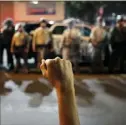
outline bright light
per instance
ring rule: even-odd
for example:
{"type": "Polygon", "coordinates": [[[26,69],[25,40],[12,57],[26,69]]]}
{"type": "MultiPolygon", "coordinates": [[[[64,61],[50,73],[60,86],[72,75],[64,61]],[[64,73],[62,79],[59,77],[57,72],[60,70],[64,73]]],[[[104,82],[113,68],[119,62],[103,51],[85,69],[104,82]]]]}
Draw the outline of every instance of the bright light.
{"type": "Polygon", "coordinates": [[[50,23],[51,25],[54,24],[54,21],[49,21],[49,25],[50,23]]]}
{"type": "Polygon", "coordinates": [[[33,4],[38,4],[38,1],[32,1],[33,4]]]}
{"type": "Polygon", "coordinates": [[[117,20],[120,20],[121,19],[121,15],[117,15],[117,20]]]}

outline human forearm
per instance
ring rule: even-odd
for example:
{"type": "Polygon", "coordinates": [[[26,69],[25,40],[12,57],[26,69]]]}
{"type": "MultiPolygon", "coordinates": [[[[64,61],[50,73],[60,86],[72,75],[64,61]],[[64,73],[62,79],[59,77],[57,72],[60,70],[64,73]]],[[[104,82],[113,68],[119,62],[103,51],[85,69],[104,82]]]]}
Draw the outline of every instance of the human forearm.
{"type": "Polygon", "coordinates": [[[76,104],[75,94],[74,85],[74,79],[73,75],[72,66],[71,62],[67,60],[61,59],[58,57],[54,59],[42,60],[42,64],[41,64],[40,68],[44,77],[48,78],[50,82],[54,87],[56,89],[58,100],[59,113],[59,117],[60,125],[80,125],[79,120],[76,104]]]}
{"type": "Polygon", "coordinates": [[[73,86],[70,86],[66,88],[64,87],[60,87],[56,88],[57,95],[58,99],[59,115],[60,121],[60,125],[80,125],[78,114],[77,109],[75,95],[75,91],[73,86]],[[69,87],[69,91],[68,89],[69,87]]]}

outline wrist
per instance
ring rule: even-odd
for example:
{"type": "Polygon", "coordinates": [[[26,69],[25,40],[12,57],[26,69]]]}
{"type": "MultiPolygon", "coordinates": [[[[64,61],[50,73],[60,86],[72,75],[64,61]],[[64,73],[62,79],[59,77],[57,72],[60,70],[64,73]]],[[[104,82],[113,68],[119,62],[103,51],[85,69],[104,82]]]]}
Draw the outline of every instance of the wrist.
{"type": "Polygon", "coordinates": [[[65,107],[65,109],[69,108],[68,109],[72,106],[73,107],[75,107],[75,102],[76,104],[75,97],[75,93],[74,86],[73,88],[65,89],[65,91],[62,87],[62,89],[60,88],[56,88],[57,97],[58,101],[58,104],[61,108],[61,106],[65,107]]]}
{"type": "Polygon", "coordinates": [[[75,90],[74,87],[74,83],[73,82],[69,82],[69,83],[64,84],[66,83],[61,83],[57,84],[60,85],[55,87],[55,88],[58,95],[69,96],[67,95],[71,96],[72,93],[72,96],[75,90]]]}

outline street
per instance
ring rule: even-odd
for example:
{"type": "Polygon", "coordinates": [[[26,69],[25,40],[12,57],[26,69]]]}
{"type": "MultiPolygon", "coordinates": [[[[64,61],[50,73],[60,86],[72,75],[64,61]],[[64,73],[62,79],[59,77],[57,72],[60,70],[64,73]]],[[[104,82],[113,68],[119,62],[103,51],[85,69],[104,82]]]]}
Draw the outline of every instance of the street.
{"type": "MultiPolygon", "coordinates": [[[[7,82],[6,81],[5,87],[7,88],[11,88],[12,92],[4,96],[1,96],[1,125],[29,125],[27,124],[34,125],[58,125],[58,114],[57,99],[55,91],[50,87],[49,82],[45,79],[42,78],[41,75],[27,74],[29,75],[19,74],[11,74],[12,78],[15,79],[15,82],[11,80],[7,82]],[[18,80],[23,80],[20,82],[16,80],[18,80]]],[[[114,124],[121,125],[126,125],[126,118],[125,120],[126,112],[125,106],[126,104],[126,89],[125,91],[126,83],[126,76],[121,75],[117,77],[118,76],[112,76],[102,75],[104,76],[96,75],[76,75],[75,78],[75,84],[76,96],[79,114],[81,125],[116,125],[114,124]]]]}
{"type": "Polygon", "coordinates": [[[122,73],[126,73],[126,20],[126,2],[118,1],[113,2],[97,1],[49,1],[45,1],[33,0],[31,1],[0,1],[0,125],[60,125],[74,125],[126,125],[126,74],[120,74],[122,73]],[[45,60],[48,59],[54,59],[55,57],[59,57],[63,59],[56,58],[55,60],[45,60]],[[76,111],[75,99],[76,98],[77,109],[76,111]],[[60,117],[60,123],[59,120],[59,115],[60,117]]]}

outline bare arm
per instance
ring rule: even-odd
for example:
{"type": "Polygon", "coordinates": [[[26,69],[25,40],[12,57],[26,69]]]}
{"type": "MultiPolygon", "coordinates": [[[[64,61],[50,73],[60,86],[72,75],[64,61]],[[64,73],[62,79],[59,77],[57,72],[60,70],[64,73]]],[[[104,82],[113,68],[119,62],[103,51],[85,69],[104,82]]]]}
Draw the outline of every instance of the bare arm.
{"type": "Polygon", "coordinates": [[[76,104],[75,94],[74,87],[70,86],[72,87],[68,89],[71,89],[67,91],[62,91],[62,90],[61,88],[57,89],[56,89],[58,100],[59,113],[60,125],[80,125],[79,120],[77,109],[76,104]]]}
{"type": "Polygon", "coordinates": [[[50,60],[43,60],[42,62],[41,69],[44,76],[48,78],[56,90],[58,99],[59,115],[60,125],[80,125],[77,109],[75,95],[74,84],[73,80],[74,81],[72,69],[72,65],[71,65],[70,61],[65,60],[58,58],[50,60]]]}

